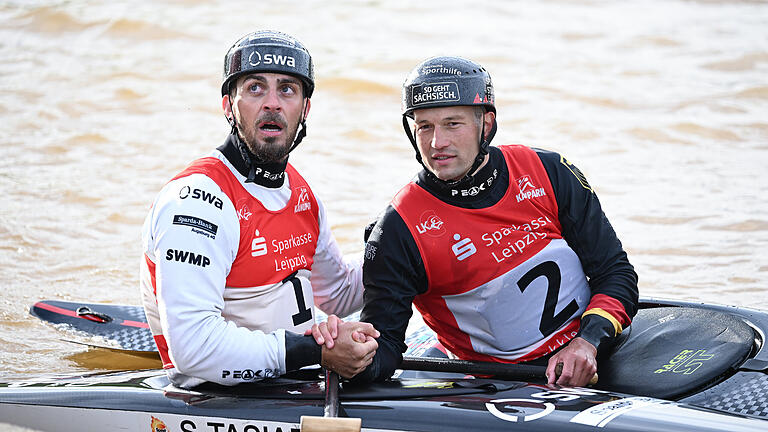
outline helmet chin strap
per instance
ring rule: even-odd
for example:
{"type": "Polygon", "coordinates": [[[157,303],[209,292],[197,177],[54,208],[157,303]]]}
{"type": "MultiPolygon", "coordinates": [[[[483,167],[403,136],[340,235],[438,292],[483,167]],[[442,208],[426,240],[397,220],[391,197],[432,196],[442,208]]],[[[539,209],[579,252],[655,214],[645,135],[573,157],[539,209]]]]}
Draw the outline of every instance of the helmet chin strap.
{"type": "Polygon", "coordinates": [[[305,137],[307,129],[306,124],[306,104],[307,98],[304,98],[304,103],[302,111],[302,117],[299,122],[299,126],[301,126],[301,128],[298,132],[296,136],[293,144],[286,154],[290,154],[294,150],[305,137]]]}
{"type": "MultiPolygon", "coordinates": [[[[227,120],[231,127],[231,133],[235,138],[239,152],[248,166],[248,175],[245,182],[255,182],[256,170],[256,165],[267,163],[257,157],[258,156],[249,151],[246,144],[240,136],[234,114],[234,109],[230,98],[227,98],[232,116],[226,116],[227,120]]],[[[298,146],[301,141],[305,138],[307,129],[305,120],[306,104],[307,98],[304,98],[304,107],[302,111],[302,116],[298,125],[302,127],[298,132],[291,147],[286,154],[286,156],[298,146]]]]}
{"type": "Polygon", "coordinates": [[[483,162],[489,150],[490,143],[496,134],[497,128],[497,124],[494,117],[492,127],[487,137],[485,137],[485,123],[484,121],[479,140],[479,151],[472,165],[465,176],[457,180],[448,181],[440,179],[432,173],[424,163],[416,141],[410,129],[410,125],[408,121],[408,116],[404,114],[402,118],[403,127],[416,153],[416,158],[425,170],[428,177],[439,182],[447,187],[455,187],[460,184],[465,182],[471,184],[474,180],[474,174],[483,162]]]}

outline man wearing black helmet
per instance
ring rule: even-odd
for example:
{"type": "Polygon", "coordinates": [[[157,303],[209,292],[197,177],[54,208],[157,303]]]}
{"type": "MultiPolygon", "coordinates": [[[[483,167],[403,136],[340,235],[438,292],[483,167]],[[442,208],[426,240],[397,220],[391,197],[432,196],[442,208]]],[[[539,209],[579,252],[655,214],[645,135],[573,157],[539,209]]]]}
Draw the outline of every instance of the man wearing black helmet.
{"type": "Polygon", "coordinates": [[[197,160],[167,183],[157,197],[143,227],[144,258],[141,269],[141,291],[147,318],[169,378],[178,386],[191,387],[208,380],[227,385],[273,377],[318,362],[348,378],[369,365],[377,346],[377,333],[369,323],[343,323],[334,315],[329,316],[328,323],[311,335],[315,305],[328,313],[344,316],[362,307],[361,259],[343,258],[331,233],[323,205],[306,182],[288,162],[288,155],[306,134],[306,120],[314,87],[312,60],[306,48],[293,37],[275,31],[261,31],[246,35],[232,46],[225,57],[222,107],[232,130],[225,142],[208,156],[197,160]]]}
{"type": "Polygon", "coordinates": [[[404,333],[414,304],[448,353],[461,359],[502,362],[530,362],[546,365],[549,383],[584,386],[596,372],[596,352],[619,334],[630,322],[637,309],[637,276],[589,184],[577,168],[559,154],[517,145],[490,147],[496,128],[494,94],[490,76],[482,66],[459,57],[436,57],[417,65],[405,82],[403,92],[403,125],[423,168],[415,180],[400,191],[373,228],[367,241],[364,266],[365,304],[361,319],[374,325],[381,333],[378,350],[371,365],[354,380],[363,381],[387,379],[398,365],[405,348],[404,333]],[[558,363],[563,364],[561,376],[554,374],[558,363]]]}

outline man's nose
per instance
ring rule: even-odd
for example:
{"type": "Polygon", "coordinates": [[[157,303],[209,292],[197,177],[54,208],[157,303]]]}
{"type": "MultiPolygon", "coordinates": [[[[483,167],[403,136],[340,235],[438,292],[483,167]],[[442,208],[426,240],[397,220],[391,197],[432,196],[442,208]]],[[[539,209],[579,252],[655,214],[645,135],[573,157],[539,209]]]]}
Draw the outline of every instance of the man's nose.
{"type": "Polygon", "coordinates": [[[439,149],[447,147],[449,143],[446,134],[442,133],[442,132],[438,126],[433,129],[433,133],[431,145],[432,148],[439,149]]]}
{"type": "Polygon", "coordinates": [[[272,111],[280,111],[282,108],[281,102],[279,96],[278,98],[277,90],[270,90],[266,93],[264,101],[262,106],[265,110],[272,111]]]}

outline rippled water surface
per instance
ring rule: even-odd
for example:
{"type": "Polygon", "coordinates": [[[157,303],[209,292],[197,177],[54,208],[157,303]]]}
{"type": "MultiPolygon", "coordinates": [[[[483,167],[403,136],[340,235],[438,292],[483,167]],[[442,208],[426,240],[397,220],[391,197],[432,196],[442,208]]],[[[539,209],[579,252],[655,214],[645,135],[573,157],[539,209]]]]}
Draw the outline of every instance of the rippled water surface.
{"type": "Polygon", "coordinates": [[[4,156],[0,161],[0,285],[4,293],[0,308],[0,378],[111,367],[80,347],[60,341],[61,333],[30,318],[27,308],[40,298],[138,304],[139,229],[150,202],[163,184],[191,160],[220,144],[229,130],[220,108],[219,84],[224,52],[239,36],[257,28],[281,29],[302,39],[315,58],[317,81],[307,138],[290,160],[303,172],[327,206],[335,233],[345,253],[362,251],[362,230],[418,168],[399,122],[399,87],[410,68],[426,57],[441,54],[460,54],[484,64],[491,72],[496,88],[500,129],[494,144],[519,143],[560,151],[581,167],[598,193],[639,274],[641,295],[695,300],[768,308],[768,6],[765,2],[711,1],[597,1],[490,2],[467,9],[466,2],[437,0],[417,2],[352,1],[214,2],[189,0],[116,2],[15,0],[0,3],[0,141],[4,156]]]}

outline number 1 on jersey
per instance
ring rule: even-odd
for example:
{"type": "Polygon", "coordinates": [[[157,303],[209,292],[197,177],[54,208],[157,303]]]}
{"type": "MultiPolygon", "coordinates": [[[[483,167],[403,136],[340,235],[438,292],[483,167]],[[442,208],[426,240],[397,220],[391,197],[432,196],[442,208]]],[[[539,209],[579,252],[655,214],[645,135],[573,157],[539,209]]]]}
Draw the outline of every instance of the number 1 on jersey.
{"type": "Polygon", "coordinates": [[[283,283],[290,282],[293,286],[298,309],[298,313],[292,315],[292,319],[295,326],[297,326],[308,321],[312,320],[312,312],[310,308],[307,308],[304,298],[301,281],[296,276],[298,272],[294,272],[283,281],[283,283]]]}

